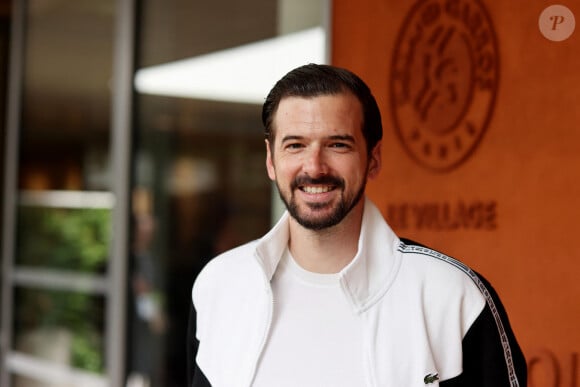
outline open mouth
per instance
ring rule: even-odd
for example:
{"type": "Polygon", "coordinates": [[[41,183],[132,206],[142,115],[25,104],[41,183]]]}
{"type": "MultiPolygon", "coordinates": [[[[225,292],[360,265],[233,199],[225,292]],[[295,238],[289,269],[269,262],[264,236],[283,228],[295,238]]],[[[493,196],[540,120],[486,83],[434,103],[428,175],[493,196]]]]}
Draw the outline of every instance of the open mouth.
{"type": "Polygon", "coordinates": [[[306,193],[313,194],[319,194],[328,192],[334,189],[334,186],[301,186],[298,188],[302,191],[306,193]]]}
{"type": "Polygon", "coordinates": [[[306,176],[302,176],[297,178],[296,178],[291,186],[293,190],[297,189],[305,193],[310,194],[322,194],[327,193],[340,188],[344,187],[344,182],[342,179],[332,176],[326,176],[314,179],[306,176]]]}

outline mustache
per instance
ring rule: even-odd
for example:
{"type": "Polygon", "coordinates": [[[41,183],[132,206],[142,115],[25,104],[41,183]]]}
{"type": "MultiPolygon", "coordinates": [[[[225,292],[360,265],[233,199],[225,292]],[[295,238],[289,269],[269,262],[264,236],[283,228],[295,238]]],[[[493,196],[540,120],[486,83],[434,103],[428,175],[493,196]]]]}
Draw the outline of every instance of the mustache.
{"type": "Polygon", "coordinates": [[[301,186],[308,185],[324,185],[335,186],[340,188],[344,188],[344,180],[338,177],[334,176],[326,175],[328,176],[323,176],[316,178],[312,178],[308,176],[299,176],[295,178],[292,182],[291,186],[292,190],[294,190],[301,186]]]}

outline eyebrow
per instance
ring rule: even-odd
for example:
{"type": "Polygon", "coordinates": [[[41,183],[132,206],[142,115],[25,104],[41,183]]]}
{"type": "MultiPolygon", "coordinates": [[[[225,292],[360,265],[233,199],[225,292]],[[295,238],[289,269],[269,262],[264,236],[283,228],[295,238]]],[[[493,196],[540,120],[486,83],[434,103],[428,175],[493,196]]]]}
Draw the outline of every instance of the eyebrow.
{"type": "MultiPolygon", "coordinates": [[[[355,142],[355,138],[353,136],[349,135],[333,135],[328,137],[325,139],[333,140],[337,140],[350,142],[354,143],[355,142]]],[[[300,140],[304,138],[304,136],[292,135],[287,135],[282,138],[281,142],[283,143],[287,141],[289,141],[300,140]]]]}
{"type": "Polygon", "coordinates": [[[351,142],[355,143],[355,139],[353,136],[349,135],[334,135],[329,137],[329,139],[333,140],[337,140],[351,142]]]}
{"type": "Polygon", "coordinates": [[[288,141],[300,140],[300,139],[304,138],[303,136],[291,135],[287,135],[282,138],[281,143],[288,141]]]}

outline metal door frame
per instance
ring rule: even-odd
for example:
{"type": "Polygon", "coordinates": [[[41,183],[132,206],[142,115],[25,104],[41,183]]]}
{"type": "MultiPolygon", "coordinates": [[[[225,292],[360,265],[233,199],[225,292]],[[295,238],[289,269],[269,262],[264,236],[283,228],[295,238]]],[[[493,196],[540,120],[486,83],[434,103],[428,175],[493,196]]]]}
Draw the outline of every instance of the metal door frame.
{"type": "Polygon", "coordinates": [[[47,362],[14,352],[12,327],[14,286],[19,285],[35,285],[41,287],[67,287],[67,279],[58,273],[47,277],[44,272],[36,272],[16,267],[14,260],[16,229],[15,218],[16,208],[22,196],[18,189],[17,177],[18,173],[20,121],[21,108],[23,56],[26,30],[26,7],[29,0],[14,0],[12,6],[7,98],[4,184],[2,244],[2,288],[0,338],[0,386],[11,387],[11,374],[16,373],[49,380],[67,380],[80,385],[120,387],[124,385],[126,350],[126,294],[129,229],[130,177],[131,153],[132,85],[135,36],[135,0],[116,0],[116,7],[114,39],[113,68],[111,119],[111,163],[114,179],[111,183],[112,225],[108,272],[101,278],[89,278],[87,282],[93,285],[83,289],[91,294],[102,294],[106,300],[105,333],[105,354],[106,374],[100,379],[77,370],[57,369],[47,362]]]}

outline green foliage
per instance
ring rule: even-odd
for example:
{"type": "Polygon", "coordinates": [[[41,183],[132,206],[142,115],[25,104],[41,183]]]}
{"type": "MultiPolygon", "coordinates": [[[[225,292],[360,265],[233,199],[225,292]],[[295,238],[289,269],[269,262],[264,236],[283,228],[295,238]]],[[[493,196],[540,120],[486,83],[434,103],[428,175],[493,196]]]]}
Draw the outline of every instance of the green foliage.
{"type": "MultiPolygon", "coordinates": [[[[110,209],[76,209],[33,207],[20,207],[18,215],[16,262],[19,266],[39,267],[45,269],[71,271],[85,273],[103,273],[106,269],[109,251],[110,229],[110,209]]],[[[76,292],[22,288],[16,292],[16,325],[18,330],[23,332],[44,328],[58,327],[67,329],[72,335],[70,366],[88,371],[102,373],[104,369],[103,354],[103,333],[104,304],[103,297],[76,292]]]]}
{"type": "Polygon", "coordinates": [[[102,335],[104,322],[104,302],[103,297],[74,292],[21,288],[16,291],[16,324],[18,332],[23,333],[37,329],[58,327],[67,329],[72,335],[71,357],[70,361],[72,366],[92,372],[103,372],[103,339],[102,335]]]}
{"type": "Polygon", "coordinates": [[[102,353],[103,349],[101,337],[96,331],[87,329],[87,330],[75,333],[73,337],[72,348],[72,357],[71,362],[74,367],[97,373],[102,373],[104,369],[103,357],[102,353]]]}
{"type": "Polygon", "coordinates": [[[18,220],[18,242],[17,246],[18,258],[18,263],[22,265],[41,266],[50,268],[91,272],[104,270],[107,260],[110,235],[110,210],[104,209],[75,209],[28,207],[24,207],[20,209],[18,220]]]}

